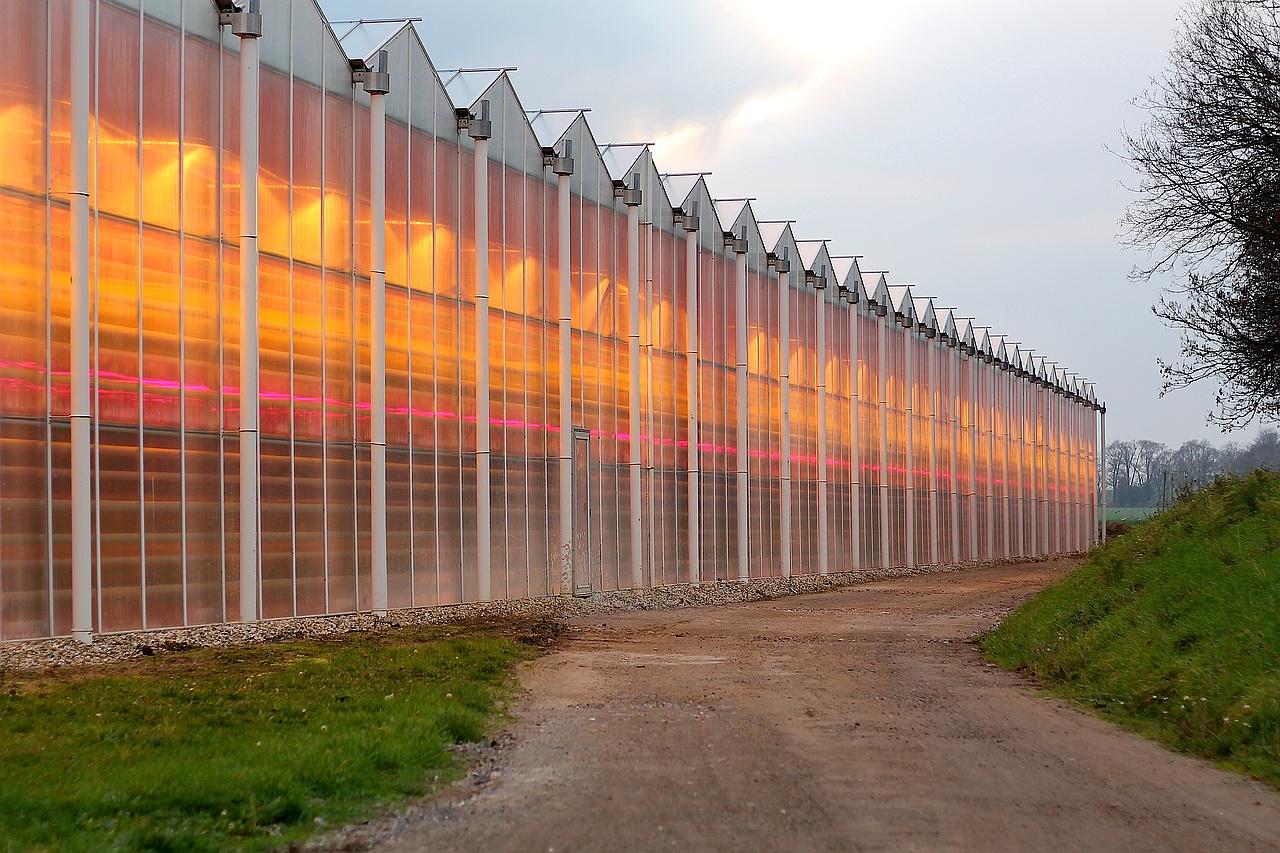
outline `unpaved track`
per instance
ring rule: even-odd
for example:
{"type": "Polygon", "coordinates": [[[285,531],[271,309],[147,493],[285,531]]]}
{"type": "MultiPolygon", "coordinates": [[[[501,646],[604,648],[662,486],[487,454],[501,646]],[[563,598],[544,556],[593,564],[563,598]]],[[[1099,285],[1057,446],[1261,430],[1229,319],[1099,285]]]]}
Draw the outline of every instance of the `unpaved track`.
{"type": "Polygon", "coordinates": [[[1280,849],[1280,797],[1256,784],[1163,749],[1037,692],[1024,678],[988,665],[965,637],[987,627],[1073,564],[1062,561],[931,575],[778,600],[683,611],[637,612],[577,621],[562,648],[523,671],[526,695],[517,707],[513,744],[499,752],[496,774],[461,786],[424,811],[381,849],[401,851],[859,850],[986,851],[1085,850],[1232,851],[1280,849]]]}

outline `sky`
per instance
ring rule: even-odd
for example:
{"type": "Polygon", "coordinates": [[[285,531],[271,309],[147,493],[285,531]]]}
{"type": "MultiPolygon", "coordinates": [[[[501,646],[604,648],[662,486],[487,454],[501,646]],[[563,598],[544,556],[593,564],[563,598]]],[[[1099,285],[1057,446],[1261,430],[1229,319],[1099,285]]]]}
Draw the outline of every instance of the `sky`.
{"type": "Polygon", "coordinates": [[[660,171],[710,170],[708,184],[716,197],[753,196],[758,217],[795,219],[798,238],[830,238],[833,253],[863,255],[863,269],[888,269],[891,283],[908,284],[1093,381],[1107,408],[1107,439],[1152,439],[1175,447],[1188,440],[1248,443],[1258,427],[1226,435],[1206,422],[1215,387],[1193,387],[1161,396],[1157,359],[1177,357],[1180,336],[1150,313],[1163,282],[1132,282],[1128,272],[1147,257],[1123,246],[1116,235],[1136,178],[1119,155],[1122,129],[1138,130],[1145,115],[1132,103],[1162,70],[1177,29],[1181,3],[1176,0],[1074,0],[1031,4],[1023,0],[772,0],[649,0],[643,3],[567,0],[554,4],[477,0],[319,0],[330,20],[421,16],[418,32],[437,68],[514,66],[513,80],[527,109],[585,108],[598,142],[652,142],[660,171]]]}

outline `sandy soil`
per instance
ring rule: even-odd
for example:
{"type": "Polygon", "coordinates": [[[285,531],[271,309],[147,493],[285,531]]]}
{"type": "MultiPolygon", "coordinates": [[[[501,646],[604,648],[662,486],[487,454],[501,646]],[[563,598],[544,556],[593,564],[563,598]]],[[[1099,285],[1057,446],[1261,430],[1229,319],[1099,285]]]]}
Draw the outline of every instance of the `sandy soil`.
{"type": "Polygon", "coordinates": [[[1018,851],[1057,850],[1280,850],[1280,797],[1262,786],[1168,751],[1037,692],[1027,679],[987,664],[966,637],[994,625],[1003,614],[1073,565],[1062,561],[925,576],[763,602],[682,611],[634,612],[573,622],[562,648],[525,669],[510,739],[472,778],[412,815],[378,849],[390,851],[825,850],[1018,851]]]}

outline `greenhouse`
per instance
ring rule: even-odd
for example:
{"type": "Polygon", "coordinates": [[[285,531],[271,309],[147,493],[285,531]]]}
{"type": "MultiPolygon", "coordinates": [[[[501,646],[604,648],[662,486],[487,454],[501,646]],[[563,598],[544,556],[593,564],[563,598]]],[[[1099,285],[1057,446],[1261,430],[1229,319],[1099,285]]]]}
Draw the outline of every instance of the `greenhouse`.
{"type": "Polygon", "coordinates": [[[664,174],[648,146],[595,139],[585,112],[522,104],[507,69],[435,69],[410,21],[329,22],[312,1],[0,0],[0,382],[0,640],[97,633],[737,579],[1080,552],[1096,540],[1100,402],[1084,379],[911,287],[860,267],[853,246],[807,239],[794,222],[758,219],[755,201],[716,199],[704,174],[664,174]]]}

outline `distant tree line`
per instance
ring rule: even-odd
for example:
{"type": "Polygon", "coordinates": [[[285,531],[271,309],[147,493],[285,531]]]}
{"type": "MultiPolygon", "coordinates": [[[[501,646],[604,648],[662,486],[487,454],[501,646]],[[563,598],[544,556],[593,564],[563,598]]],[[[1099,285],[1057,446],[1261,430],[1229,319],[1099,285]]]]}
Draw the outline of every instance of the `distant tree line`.
{"type": "Polygon", "coordinates": [[[1220,475],[1235,474],[1244,475],[1261,468],[1280,472],[1280,432],[1265,428],[1247,447],[1230,442],[1218,448],[1204,440],[1191,440],[1174,449],[1152,440],[1113,441],[1106,447],[1108,505],[1124,507],[1155,507],[1167,505],[1177,496],[1203,487],[1220,475]]]}

